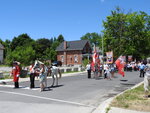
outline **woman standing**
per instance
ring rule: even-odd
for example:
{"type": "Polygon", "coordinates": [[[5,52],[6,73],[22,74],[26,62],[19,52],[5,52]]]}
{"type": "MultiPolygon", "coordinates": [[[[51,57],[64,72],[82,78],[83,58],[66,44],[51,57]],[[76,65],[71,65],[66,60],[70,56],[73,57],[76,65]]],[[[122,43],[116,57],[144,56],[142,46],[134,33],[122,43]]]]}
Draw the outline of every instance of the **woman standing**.
{"type": "Polygon", "coordinates": [[[30,88],[34,88],[35,87],[34,83],[35,79],[35,72],[34,67],[34,63],[33,63],[29,66],[30,76],[30,88]]]}
{"type": "Polygon", "coordinates": [[[40,67],[39,75],[40,87],[41,89],[40,90],[41,92],[44,91],[44,90],[46,86],[46,83],[44,86],[44,84],[46,81],[46,73],[47,75],[46,70],[44,64],[41,64],[40,67]]]}

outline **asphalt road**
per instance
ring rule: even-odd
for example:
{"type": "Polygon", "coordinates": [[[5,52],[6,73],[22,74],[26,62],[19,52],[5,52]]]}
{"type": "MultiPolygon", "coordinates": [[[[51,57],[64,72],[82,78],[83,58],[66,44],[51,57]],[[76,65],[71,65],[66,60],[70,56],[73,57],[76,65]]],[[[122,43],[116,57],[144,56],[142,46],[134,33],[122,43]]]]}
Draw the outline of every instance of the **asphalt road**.
{"type": "MultiPolygon", "coordinates": [[[[36,88],[32,89],[29,89],[29,83],[28,81],[20,83],[21,88],[17,89],[13,89],[13,83],[9,82],[5,85],[0,85],[0,113],[53,113],[92,113],[93,110],[100,104],[107,99],[114,96],[123,91],[129,88],[142,81],[143,81],[143,78],[139,78],[139,72],[126,72],[126,74],[124,78],[120,75],[116,74],[114,78],[112,80],[108,80],[101,78],[97,80],[93,79],[87,79],[87,73],[83,72],[84,73],[78,73],[71,76],[66,77],[62,77],[59,81],[59,87],[54,87],[49,90],[42,92],[39,91],[39,84],[38,79],[35,84],[36,88]]],[[[48,79],[48,86],[50,86],[52,82],[51,79],[48,79]]]]}

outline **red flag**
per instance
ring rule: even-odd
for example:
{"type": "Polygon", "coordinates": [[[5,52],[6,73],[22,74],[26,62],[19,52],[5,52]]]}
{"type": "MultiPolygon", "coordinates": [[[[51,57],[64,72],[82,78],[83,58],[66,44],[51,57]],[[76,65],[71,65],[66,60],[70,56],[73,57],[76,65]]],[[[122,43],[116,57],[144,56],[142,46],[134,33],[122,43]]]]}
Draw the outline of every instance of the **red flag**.
{"type": "Polygon", "coordinates": [[[122,56],[121,56],[115,61],[117,62],[115,62],[118,69],[118,73],[122,75],[124,78],[125,73],[124,72],[124,68],[125,62],[122,56]]]}

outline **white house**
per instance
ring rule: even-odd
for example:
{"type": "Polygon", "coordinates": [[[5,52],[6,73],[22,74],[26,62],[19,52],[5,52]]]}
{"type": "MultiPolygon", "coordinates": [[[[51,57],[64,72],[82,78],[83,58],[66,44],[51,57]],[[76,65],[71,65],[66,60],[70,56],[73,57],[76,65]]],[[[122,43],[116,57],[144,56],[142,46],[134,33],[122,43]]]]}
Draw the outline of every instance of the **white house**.
{"type": "Polygon", "coordinates": [[[0,63],[3,63],[4,49],[4,46],[0,43],[0,63]]]}

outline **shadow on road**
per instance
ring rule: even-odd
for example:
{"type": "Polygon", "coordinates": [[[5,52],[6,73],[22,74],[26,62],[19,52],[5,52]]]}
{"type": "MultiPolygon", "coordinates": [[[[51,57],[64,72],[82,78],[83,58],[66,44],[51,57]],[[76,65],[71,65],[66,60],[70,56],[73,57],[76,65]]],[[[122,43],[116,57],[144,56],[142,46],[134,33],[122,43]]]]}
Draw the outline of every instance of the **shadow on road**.
{"type": "Polygon", "coordinates": [[[58,85],[56,86],[51,86],[47,88],[56,88],[64,86],[65,85],[58,85]]]}

